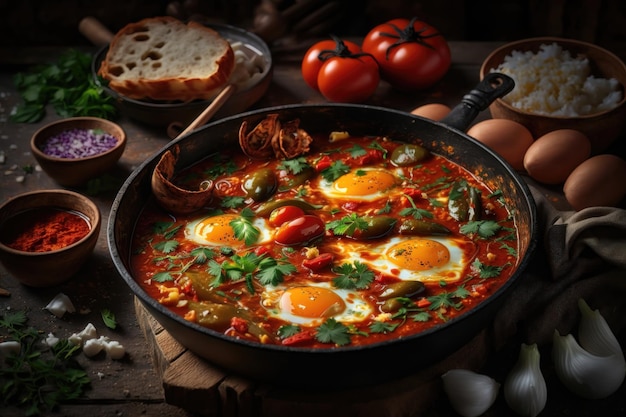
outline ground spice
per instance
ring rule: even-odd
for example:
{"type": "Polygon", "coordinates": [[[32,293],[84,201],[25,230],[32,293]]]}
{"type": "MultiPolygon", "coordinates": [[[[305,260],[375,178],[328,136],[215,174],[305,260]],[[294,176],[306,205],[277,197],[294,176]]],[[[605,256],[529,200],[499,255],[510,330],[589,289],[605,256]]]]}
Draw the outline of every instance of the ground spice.
{"type": "Polygon", "coordinates": [[[37,208],[20,213],[12,218],[4,226],[2,242],[13,249],[30,252],[46,252],[60,249],[75,243],[87,235],[91,228],[89,221],[80,213],[57,208],[37,208]]]}

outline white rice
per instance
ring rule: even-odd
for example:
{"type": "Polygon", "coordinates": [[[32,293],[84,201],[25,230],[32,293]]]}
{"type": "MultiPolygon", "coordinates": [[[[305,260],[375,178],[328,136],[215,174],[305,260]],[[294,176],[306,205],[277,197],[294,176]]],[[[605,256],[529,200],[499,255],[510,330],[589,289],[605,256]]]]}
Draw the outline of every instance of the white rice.
{"type": "Polygon", "coordinates": [[[622,99],[622,90],[619,83],[616,79],[597,78],[592,75],[588,59],[583,57],[572,57],[569,51],[563,50],[560,45],[554,43],[550,45],[542,44],[538,53],[515,51],[505,57],[504,62],[494,70],[509,75],[515,82],[515,88],[502,99],[518,109],[537,114],[566,117],[572,117],[596,113],[614,108],[622,99]]]}

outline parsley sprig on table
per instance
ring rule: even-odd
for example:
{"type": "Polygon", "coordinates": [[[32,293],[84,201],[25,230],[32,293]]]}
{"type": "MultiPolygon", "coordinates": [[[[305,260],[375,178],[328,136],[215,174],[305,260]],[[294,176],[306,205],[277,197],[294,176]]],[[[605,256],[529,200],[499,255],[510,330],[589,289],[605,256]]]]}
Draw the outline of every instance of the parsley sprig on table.
{"type": "Polygon", "coordinates": [[[59,116],[65,117],[82,116],[92,116],[104,118],[112,118],[118,113],[113,104],[113,98],[105,93],[101,86],[94,81],[91,72],[92,55],[70,49],[55,62],[39,66],[27,73],[17,73],[14,79],[14,83],[23,101],[11,116],[11,120],[18,123],[34,123],[39,121],[45,116],[46,106],[50,103],[59,116]]]}
{"type": "Polygon", "coordinates": [[[72,357],[81,349],[66,340],[61,340],[49,350],[44,350],[45,346],[41,340],[41,334],[34,328],[27,326],[27,315],[22,311],[6,312],[0,319],[0,329],[7,331],[10,338],[20,343],[20,352],[15,355],[9,355],[0,366],[0,402],[6,406],[15,406],[24,408],[24,414],[28,416],[38,415],[55,409],[63,402],[81,397],[90,383],[88,375],[72,357]]]}

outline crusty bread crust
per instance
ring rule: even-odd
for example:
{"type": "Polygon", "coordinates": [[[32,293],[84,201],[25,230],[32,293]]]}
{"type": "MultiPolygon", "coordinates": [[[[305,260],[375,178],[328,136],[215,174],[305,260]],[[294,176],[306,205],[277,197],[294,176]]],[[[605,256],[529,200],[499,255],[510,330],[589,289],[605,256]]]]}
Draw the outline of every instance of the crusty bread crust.
{"type": "Polygon", "coordinates": [[[109,87],[127,98],[172,101],[190,101],[198,99],[211,99],[226,85],[235,65],[234,53],[228,41],[217,32],[199,23],[194,22],[184,23],[172,17],[165,16],[144,19],[138,22],[128,24],[116,34],[109,45],[109,49],[97,73],[109,82],[109,87]]]}

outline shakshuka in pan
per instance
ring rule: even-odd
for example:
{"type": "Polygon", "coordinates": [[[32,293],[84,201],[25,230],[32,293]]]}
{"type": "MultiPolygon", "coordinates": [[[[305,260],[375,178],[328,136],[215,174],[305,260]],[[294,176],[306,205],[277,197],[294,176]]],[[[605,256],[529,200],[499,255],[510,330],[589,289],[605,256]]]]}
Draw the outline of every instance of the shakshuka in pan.
{"type": "Polygon", "coordinates": [[[518,233],[514,219],[499,190],[489,189],[482,181],[441,154],[432,153],[417,137],[412,144],[389,137],[352,137],[349,132],[332,132],[310,136],[297,120],[281,121],[273,114],[250,130],[242,124],[239,146],[210,155],[198,163],[177,173],[171,181],[179,187],[191,190],[211,187],[211,201],[191,213],[172,213],[154,200],[149,201],[137,220],[130,263],[133,277],[149,295],[181,317],[229,336],[269,344],[322,349],[370,344],[419,333],[466,313],[494,293],[511,276],[518,263],[518,233]]]}

